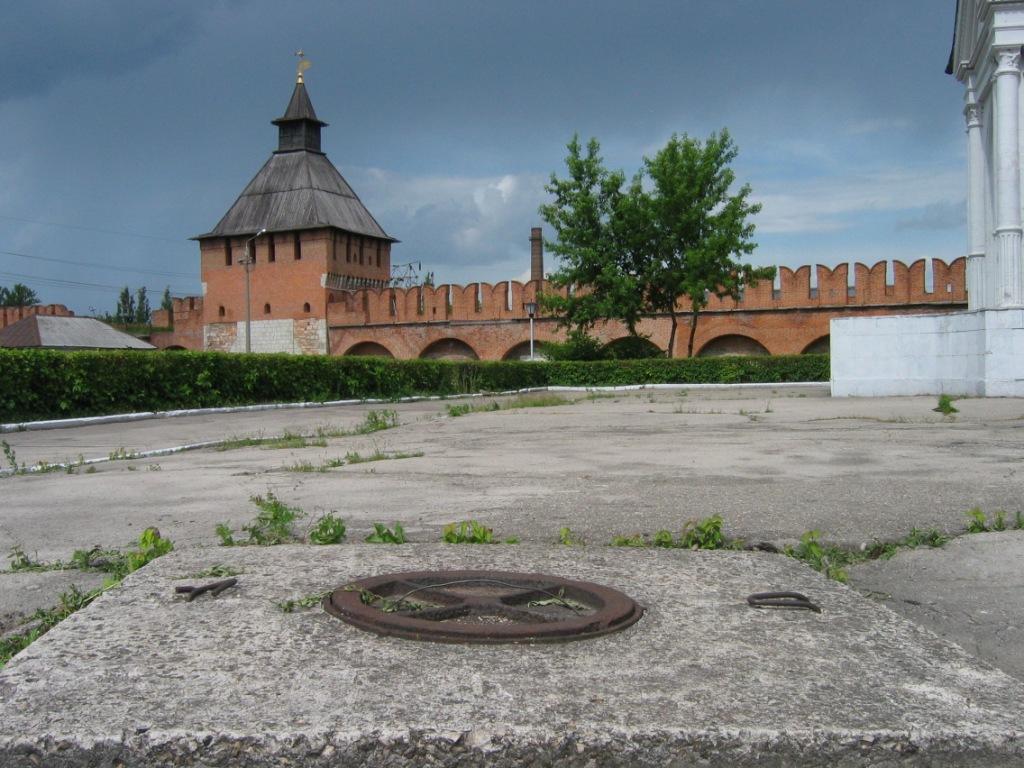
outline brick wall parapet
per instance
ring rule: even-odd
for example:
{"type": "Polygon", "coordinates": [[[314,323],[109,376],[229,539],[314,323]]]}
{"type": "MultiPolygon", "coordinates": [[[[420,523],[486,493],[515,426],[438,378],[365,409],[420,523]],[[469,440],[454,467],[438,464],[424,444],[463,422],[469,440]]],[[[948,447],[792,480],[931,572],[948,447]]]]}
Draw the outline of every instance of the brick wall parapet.
{"type": "MultiPolygon", "coordinates": [[[[871,266],[855,263],[852,282],[845,262],[833,268],[815,264],[813,282],[811,266],[795,268],[780,267],[776,283],[765,281],[746,289],[739,301],[709,296],[708,311],[765,310],[830,307],[925,304],[959,304],[966,301],[965,271],[966,259],[959,258],[948,264],[938,259],[916,261],[909,266],[899,261],[892,261],[892,282],[888,281],[889,262],[881,261],[871,266]]],[[[548,281],[506,281],[495,284],[484,283],[355,290],[328,306],[328,320],[331,325],[345,326],[368,324],[526,319],[525,303],[536,300],[539,293],[555,290],[548,281]]],[[[688,300],[683,295],[677,305],[682,312],[688,311],[688,300]]]]}
{"type": "Polygon", "coordinates": [[[0,328],[4,328],[25,318],[35,315],[43,315],[65,317],[74,317],[75,313],[62,304],[48,304],[46,305],[36,305],[20,307],[0,307],[0,328]]]}

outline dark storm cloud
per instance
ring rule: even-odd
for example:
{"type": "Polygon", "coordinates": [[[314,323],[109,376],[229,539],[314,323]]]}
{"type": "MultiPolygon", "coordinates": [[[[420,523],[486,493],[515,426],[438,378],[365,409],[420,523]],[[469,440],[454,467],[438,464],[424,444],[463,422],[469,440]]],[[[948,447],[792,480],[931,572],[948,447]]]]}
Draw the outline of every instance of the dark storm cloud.
{"type": "Polygon", "coordinates": [[[202,6],[194,3],[153,0],[98,0],[86,2],[50,0],[38,1],[6,3],[0,28],[0,102],[26,95],[43,95],[55,86],[68,79],[121,73],[147,64],[176,50],[195,33],[202,6]]]}

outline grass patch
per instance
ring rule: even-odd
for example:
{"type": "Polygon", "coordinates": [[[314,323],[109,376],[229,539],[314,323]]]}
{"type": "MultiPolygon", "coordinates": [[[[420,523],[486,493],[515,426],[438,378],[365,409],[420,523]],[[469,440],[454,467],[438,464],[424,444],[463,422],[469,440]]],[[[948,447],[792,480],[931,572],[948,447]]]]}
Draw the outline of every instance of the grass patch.
{"type": "Polygon", "coordinates": [[[485,526],[475,520],[469,520],[444,526],[442,539],[445,543],[454,544],[489,544],[494,543],[492,529],[485,526]]]}
{"type": "Polygon", "coordinates": [[[494,401],[484,404],[476,404],[464,403],[447,405],[447,415],[453,418],[473,413],[541,407],[549,407],[575,404],[579,400],[569,399],[556,394],[532,394],[530,395],[520,395],[504,403],[494,401]]]}
{"type": "Polygon", "coordinates": [[[939,395],[937,407],[932,410],[941,413],[944,415],[949,416],[959,412],[957,408],[953,404],[953,398],[946,394],[939,395]]]}
{"type": "Polygon", "coordinates": [[[1018,530],[1024,530],[1024,514],[1020,511],[1015,512],[1013,523],[1008,522],[1006,512],[1002,510],[995,511],[990,520],[978,506],[966,512],[968,518],[967,533],[1000,532],[1011,529],[1018,530]]]}
{"type": "Polygon", "coordinates": [[[365,538],[366,543],[381,544],[403,544],[407,542],[405,531],[401,524],[396,522],[393,531],[381,523],[373,523],[374,532],[365,538]]]}

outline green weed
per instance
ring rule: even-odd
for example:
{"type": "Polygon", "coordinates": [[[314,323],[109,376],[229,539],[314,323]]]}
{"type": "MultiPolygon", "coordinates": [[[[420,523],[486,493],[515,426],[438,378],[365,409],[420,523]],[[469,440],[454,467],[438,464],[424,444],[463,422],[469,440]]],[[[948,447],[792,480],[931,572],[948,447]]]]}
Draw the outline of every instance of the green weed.
{"type": "Polygon", "coordinates": [[[308,595],[299,598],[286,600],[275,605],[284,613],[294,613],[298,608],[305,609],[311,608],[322,602],[330,593],[330,591],[321,593],[308,595]]]}
{"type": "Polygon", "coordinates": [[[181,578],[193,579],[214,578],[226,578],[241,575],[242,571],[229,566],[219,565],[214,565],[199,572],[181,578]]]}
{"type": "Polygon", "coordinates": [[[374,532],[365,538],[366,543],[383,544],[403,544],[407,541],[404,529],[401,524],[396,522],[393,531],[381,523],[373,523],[374,532]]]}
{"type": "Polygon", "coordinates": [[[812,530],[803,534],[798,545],[794,547],[786,547],[783,553],[801,561],[830,578],[845,584],[848,578],[845,568],[858,560],[856,554],[833,545],[824,544],[820,540],[820,531],[812,530]]]}
{"type": "Polygon", "coordinates": [[[370,410],[366,415],[364,420],[355,430],[355,434],[367,434],[379,431],[390,429],[398,426],[398,414],[393,410],[381,410],[383,411],[370,410]]]}
{"type": "Polygon", "coordinates": [[[101,588],[82,593],[75,585],[60,595],[60,603],[55,607],[37,610],[28,620],[29,628],[22,632],[10,633],[0,639],[0,670],[6,665],[12,657],[73,613],[88,605],[107,589],[114,587],[127,575],[173,549],[173,542],[161,537],[157,528],[146,528],[140,537],[137,550],[118,554],[116,565],[108,570],[111,575],[101,588]]]}
{"type": "Polygon", "coordinates": [[[990,530],[988,526],[986,516],[983,510],[979,507],[974,507],[965,514],[968,516],[967,533],[979,533],[986,532],[990,530]]]}
{"type": "Polygon", "coordinates": [[[260,510],[257,516],[249,524],[242,527],[242,531],[248,534],[248,540],[236,540],[232,529],[225,523],[218,524],[215,529],[222,546],[251,545],[268,546],[299,540],[293,528],[293,523],[306,515],[300,508],[290,507],[279,500],[271,491],[264,497],[259,495],[250,497],[250,501],[260,510]]]}
{"type": "Polygon", "coordinates": [[[308,537],[313,544],[322,545],[339,544],[345,539],[346,531],[345,523],[332,511],[319,518],[309,532],[308,537]]]}
{"type": "Polygon", "coordinates": [[[948,416],[959,412],[958,409],[953,406],[953,399],[948,395],[944,394],[939,396],[937,407],[932,410],[948,416]]]}
{"type": "Polygon", "coordinates": [[[581,546],[584,544],[583,540],[568,527],[567,526],[561,528],[559,532],[559,543],[564,546],[581,546]]]}
{"type": "Polygon", "coordinates": [[[488,544],[493,543],[493,530],[474,520],[470,520],[446,525],[443,530],[443,542],[451,544],[488,544]]]}
{"type": "Polygon", "coordinates": [[[109,453],[108,460],[113,461],[126,460],[130,460],[139,458],[139,455],[136,451],[127,449],[122,446],[109,453]]]}
{"type": "Polygon", "coordinates": [[[643,535],[639,532],[630,536],[619,535],[613,536],[610,546],[625,547],[644,547],[647,545],[643,535]]]}
{"type": "Polygon", "coordinates": [[[375,449],[373,453],[364,456],[357,452],[350,452],[346,454],[344,462],[348,464],[356,464],[386,460],[393,460],[420,457],[424,456],[423,452],[418,451],[414,452],[384,452],[379,449],[375,449]]]}

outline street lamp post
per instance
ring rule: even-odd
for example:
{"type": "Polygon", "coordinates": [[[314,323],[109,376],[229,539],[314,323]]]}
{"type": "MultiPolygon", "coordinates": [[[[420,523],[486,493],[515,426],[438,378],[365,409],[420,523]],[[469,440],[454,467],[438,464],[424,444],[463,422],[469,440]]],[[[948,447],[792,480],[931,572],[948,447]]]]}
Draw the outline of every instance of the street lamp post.
{"type": "Polygon", "coordinates": [[[528,302],[523,306],[529,317],[530,331],[530,351],[529,360],[534,362],[534,319],[537,312],[537,302],[528,302]]]}
{"type": "Polygon", "coordinates": [[[251,268],[254,263],[253,246],[254,241],[266,232],[266,228],[261,228],[257,233],[246,241],[244,266],[245,276],[245,294],[246,314],[245,337],[245,349],[246,353],[251,353],[251,298],[250,275],[251,268]]]}

